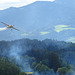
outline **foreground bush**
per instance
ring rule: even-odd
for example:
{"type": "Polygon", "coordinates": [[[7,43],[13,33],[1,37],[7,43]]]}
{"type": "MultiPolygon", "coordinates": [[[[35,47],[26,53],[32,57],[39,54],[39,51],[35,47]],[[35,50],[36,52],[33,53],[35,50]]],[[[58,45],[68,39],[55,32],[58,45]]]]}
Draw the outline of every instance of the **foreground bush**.
{"type": "Polygon", "coordinates": [[[18,67],[14,64],[8,61],[7,58],[1,58],[0,61],[0,75],[19,75],[19,71],[20,72],[18,67]]]}
{"type": "Polygon", "coordinates": [[[61,67],[63,68],[58,68],[57,73],[59,73],[59,75],[64,75],[68,73],[69,71],[70,70],[66,67],[61,67]]]}
{"type": "Polygon", "coordinates": [[[20,72],[19,75],[28,75],[24,72],[20,72]]]}

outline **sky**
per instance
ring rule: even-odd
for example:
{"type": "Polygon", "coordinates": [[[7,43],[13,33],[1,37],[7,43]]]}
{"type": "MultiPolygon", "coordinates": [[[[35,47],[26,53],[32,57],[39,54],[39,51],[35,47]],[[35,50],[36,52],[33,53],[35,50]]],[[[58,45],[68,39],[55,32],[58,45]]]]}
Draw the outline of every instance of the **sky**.
{"type": "Polygon", "coordinates": [[[6,9],[10,7],[21,7],[32,3],[38,1],[47,1],[54,2],[56,0],[0,0],[0,10],[2,10],[6,9]]]}

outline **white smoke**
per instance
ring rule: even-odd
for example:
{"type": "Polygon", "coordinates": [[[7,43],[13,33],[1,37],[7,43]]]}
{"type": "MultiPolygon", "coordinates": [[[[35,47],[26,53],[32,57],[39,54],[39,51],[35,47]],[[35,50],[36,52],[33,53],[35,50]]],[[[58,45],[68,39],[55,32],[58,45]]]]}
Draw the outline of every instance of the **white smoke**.
{"type": "Polygon", "coordinates": [[[7,29],[7,27],[2,27],[1,29],[0,27],[0,31],[8,30],[7,29]]]}
{"type": "Polygon", "coordinates": [[[20,70],[26,72],[31,72],[32,70],[29,63],[29,59],[26,57],[23,58],[21,54],[23,53],[23,52],[20,47],[20,45],[17,46],[16,44],[14,45],[12,45],[10,51],[9,50],[9,55],[8,55],[10,59],[11,63],[13,58],[14,60],[14,61],[16,64],[21,66],[20,70]]]}

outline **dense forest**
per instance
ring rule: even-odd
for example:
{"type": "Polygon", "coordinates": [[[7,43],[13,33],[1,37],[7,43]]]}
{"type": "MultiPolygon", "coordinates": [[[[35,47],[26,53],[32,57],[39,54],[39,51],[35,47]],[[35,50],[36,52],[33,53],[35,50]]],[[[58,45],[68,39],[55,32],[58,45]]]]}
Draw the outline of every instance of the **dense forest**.
{"type": "Polygon", "coordinates": [[[75,58],[74,60],[75,54],[75,43],[60,41],[53,40],[49,39],[46,39],[41,41],[36,39],[32,40],[28,39],[19,39],[21,40],[7,41],[0,41],[0,75],[26,75],[25,71],[26,72],[33,72],[33,75],[74,75],[75,73],[75,58]]]}

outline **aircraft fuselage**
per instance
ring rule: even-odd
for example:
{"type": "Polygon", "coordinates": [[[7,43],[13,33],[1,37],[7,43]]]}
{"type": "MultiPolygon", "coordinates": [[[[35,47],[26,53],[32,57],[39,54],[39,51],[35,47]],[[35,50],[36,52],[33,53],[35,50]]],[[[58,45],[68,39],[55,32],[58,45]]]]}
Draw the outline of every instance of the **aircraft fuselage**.
{"type": "Polygon", "coordinates": [[[6,27],[8,28],[13,28],[13,25],[9,25],[9,26],[6,27]]]}

